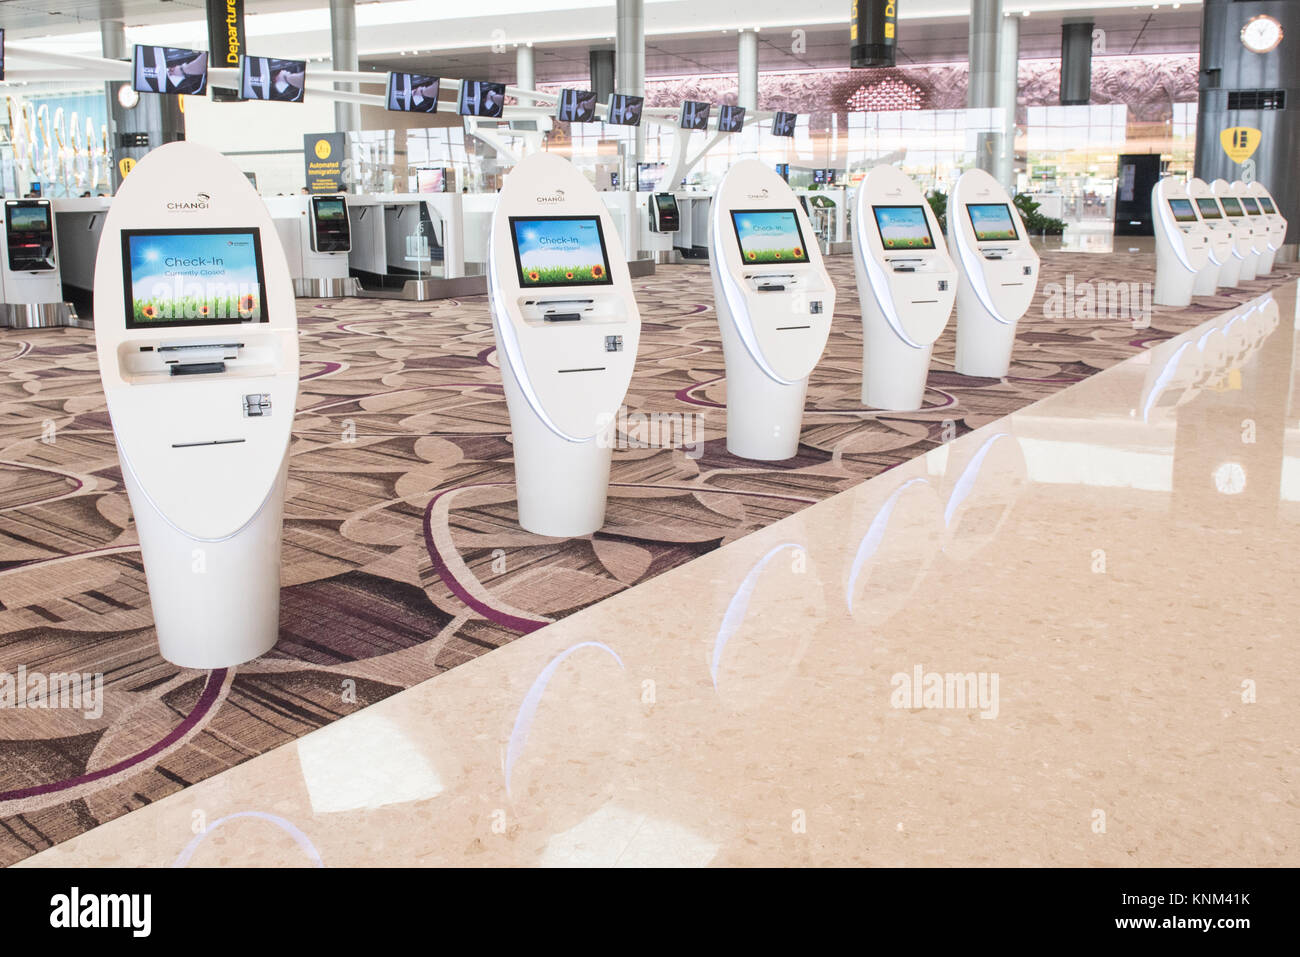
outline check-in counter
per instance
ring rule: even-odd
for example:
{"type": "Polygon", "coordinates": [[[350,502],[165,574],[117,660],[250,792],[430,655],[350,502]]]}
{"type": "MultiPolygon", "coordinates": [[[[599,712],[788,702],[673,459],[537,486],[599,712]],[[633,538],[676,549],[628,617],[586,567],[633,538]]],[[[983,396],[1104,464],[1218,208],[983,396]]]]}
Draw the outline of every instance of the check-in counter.
{"type": "MultiPolygon", "coordinates": [[[[111,197],[63,198],[51,200],[57,228],[58,254],[64,299],[71,302],[89,318],[93,296],[95,259],[107,212],[112,201],[111,197]]],[[[69,324],[91,326],[90,321],[80,322],[74,321],[69,324]]]]}
{"type": "MultiPolygon", "coordinates": [[[[408,283],[434,279],[456,279],[466,276],[464,196],[452,193],[418,193],[414,194],[368,194],[347,196],[351,243],[349,270],[366,291],[414,290],[408,283]]],[[[411,293],[413,298],[428,298],[417,291],[411,293]]]]}

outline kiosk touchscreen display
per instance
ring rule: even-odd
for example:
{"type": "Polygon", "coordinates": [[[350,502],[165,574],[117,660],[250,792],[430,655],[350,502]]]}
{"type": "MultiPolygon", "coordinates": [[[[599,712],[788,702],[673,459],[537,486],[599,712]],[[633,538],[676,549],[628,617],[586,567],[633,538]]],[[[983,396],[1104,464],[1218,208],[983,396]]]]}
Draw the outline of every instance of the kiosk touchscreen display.
{"type": "Polygon", "coordinates": [[[774,210],[732,210],[731,214],[743,261],[748,264],[794,263],[809,263],[809,259],[795,209],[778,209],[774,210]]]}
{"type": "Polygon", "coordinates": [[[341,197],[333,196],[319,197],[312,197],[313,213],[317,252],[347,251],[350,247],[350,230],[346,201],[341,197]]]}
{"type": "Polygon", "coordinates": [[[54,240],[51,216],[51,208],[48,201],[10,201],[5,204],[7,255],[10,269],[14,271],[46,271],[54,269],[54,240]]]}
{"type": "Polygon", "coordinates": [[[1007,204],[997,204],[967,204],[967,210],[977,242],[1014,241],[1019,237],[1007,204]]]}
{"type": "Polygon", "coordinates": [[[268,321],[263,305],[266,299],[259,229],[255,228],[209,228],[205,229],[157,229],[121,231],[126,327],[130,329],[184,326],[199,326],[268,321]]]}
{"type": "Polygon", "coordinates": [[[1253,197],[1246,197],[1242,196],[1240,201],[1248,215],[1260,215],[1261,211],[1253,197]]]}
{"type": "Polygon", "coordinates": [[[1197,200],[1197,207],[1203,219],[1210,220],[1216,220],[1224,218],[1223,217],[1216,199],[1204,197],[1199,197],[1197,200]]]}
{"type": "Polygon", "coordinates": [[[1198,221],[1198,218],[1190,200],[1179,198],[1174,198],[1169,200],[1170,208],[1176,222],[1181,223],[1194,223],[1198,221]]]}
{"type": "Polygon", "coordinates": [[[1265,213],[1269,215],[1276,215],[1276,208],[1270,198],[1266,197],[1259,197],[1258,202],[1265,213]]]}
{"type": "Polygon", "coordinates": [[[513,217],[509,218],[520,284],[525,288],[579,285],[607,285],[612,283],[608,257],[600,220],[597,216],[513,217]]]}
{"type": "Polygon", "coordinates": [[[884,250],[888,251],[909,250],[922,250],[934,248],[934,243],[923,207],[919,206],[872,206],[884,250]]]}
{"type": "Polygon", "coordinates": [[[1220,199],[1224,212],[1229,218],[1240,217],[1244,215],[1241,205],[1237,198],[1223,195],[1220,199]]]}

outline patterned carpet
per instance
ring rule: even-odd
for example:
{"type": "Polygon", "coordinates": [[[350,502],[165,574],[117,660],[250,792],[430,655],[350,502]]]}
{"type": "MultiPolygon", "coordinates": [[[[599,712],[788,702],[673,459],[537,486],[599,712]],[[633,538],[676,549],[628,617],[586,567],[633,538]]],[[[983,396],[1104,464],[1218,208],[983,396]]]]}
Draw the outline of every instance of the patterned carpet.
{"type": "MultiPolygon", "coordinates": [[[[904,414],[871,412],[860,407],[861,338],[851,260],[828,260],[838,287],[836,326],[811,383],[799,456],[786,464],[752,463],[726,453],[723,364],[706,266],[669,266],[636,283],[644,326],[628,409],[702,416],[702,448],[633,448],[615,451],[607,527],[581,540],[552,540],[521,532],[515,522],[509,428],[485,297],[425,304],[300,300],[303,382],[293,443],[285,526],[281,640],[272,654],[240,668],[209,673],[174,668],[157,655],[139,552],[98,379],[91,333],[79,330],[0,333],[0,673],[103,673],[103,714],[92,719],[72,710],[0,709],[0,863],[8,864],[240,763],[867,479],[953,436],[1014,411],[1300,274],[1296,266],[1185,310],[1155,310],[1151,328],[1136,332],[1126,320],[1044,319],[1043,292],[1020,328],[1016,361],[1007,380],[967,379],[953,374],[954,326],[937,344],[925,410],[904,414]]],[[[1043,283],[1063,282],[1067,273],[1135,282],[1152,279],[1153,256],[1053,254],[1044,257],[1043,283]]]]}

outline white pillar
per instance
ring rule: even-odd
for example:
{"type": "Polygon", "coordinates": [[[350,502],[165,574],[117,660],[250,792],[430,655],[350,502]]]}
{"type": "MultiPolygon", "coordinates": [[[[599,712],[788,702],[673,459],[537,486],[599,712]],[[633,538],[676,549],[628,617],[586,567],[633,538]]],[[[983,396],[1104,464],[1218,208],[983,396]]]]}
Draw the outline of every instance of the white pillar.
{"type": "MultiPolygon", "coordinates": [[[[330,20],[333,70],[355,73],[359,68],[356,40],[355,0],[330,0],[330,20]]],[[[360,105],[354,103],[336,102],[335,107],[336,131],[357,130],[361,128],[360,105]]],[[[356,84],[335,82],[335,90],[356,92],[358,88],[356,84]]]]}
{"type": "Polygon", "coordinates": [[[738,95],[737,104],[751,113],[757,111],[758,75],[758,32],[754,29],[741,29],[738,36],[738,95]]]}
{"type": "MultiPolygon", "coordinates": [[[[530,42],[516,47],[516,86],[522,89],[535,90],[535,63],[534,48],[530,42]]],[[[528,106],[533,104],[533,99],[526,97],[519,97],[519,105],[528,106]]]]}
{"type": "Polygon", "coordinates": [[[995,177],[1001,185],[1014,195],[1015,191],[1015,177],[1014,166],[1016,119],[1018,88],[1018,70],[1020,27],[1020,17],[1013,15],[1002,17],[998,63],[996,105],[1004,110],[1003,136],[995,177]]]}

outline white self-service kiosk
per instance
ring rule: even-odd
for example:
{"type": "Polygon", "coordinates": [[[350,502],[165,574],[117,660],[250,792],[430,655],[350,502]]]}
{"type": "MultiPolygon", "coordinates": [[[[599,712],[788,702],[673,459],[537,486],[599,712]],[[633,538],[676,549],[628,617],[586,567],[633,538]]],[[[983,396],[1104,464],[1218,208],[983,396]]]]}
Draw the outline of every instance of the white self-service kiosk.
{"type": "Polygon", "coordinates": [[[725,362],[727,383],[727,450],[746,459],[772,461],[792,458],[798,450],[808,378],[825,348],[834,310],[835,292],[806,217],[790,187],[775,171],[757,160],[742,160],[733,166],[718,185],[708,219],[709,260],[725,362]]]}
{"type": "Polygon", "coordinates": [[[109,211],[96,261],[95,304],[97,356],[125,484],[134,514],[161,654],[179,666],[206,669],[232,666],[269,652],[278,635],[282,517],[290,436],[298,389],[299,357],[293,288],[276,228],[262,200],[239,168],[215,150],[184,141],[164,145],[145,156],[124,181],[109,211]]]}
{"type": "Polygon", "coordinates": [[[1191,304],[1197,276],[1212,266],[1210,259],[1210,231],[1202,222],[1183,183],[1169,177],[1158,180],[1152,191],[1151,199],[1156,243],[1156,276],[1154,304],[1181,307],[1191,304]]]}
{"type": "Polygon", "coordinates": [[[497,349],[512,427],[519,522],[528,531],[557,538],[592,534],[604,524],[615,416],[629,386],[639,340],[640,320],[623,251],[605,203],[578,169],[555,153],[536,153],[525,158],[506,177],[493,218],[488,261],[488,287],[497,349]]]}
{"type": "Polygon", "coordinates": [[[1261,260],[1261,268],[1265,272],[1271,272],[1276,262],[1276,254],[1285,243],[1288,226],[1288,222],[1282,215],[1270,191],[1261,183],[1257,181],[1248,185],[1249,194],[1254,197],[1265,218],[1269,231],[1269,251],[1265,258],[1261,260]]]}
{"type": "Polygon", "coordinates": [[[859,185],[852,231],[852,244],[863,326],[863,382],[861,395],[864,405],[882,409],[913,410],[922,406],[934,342],[948,325],[956,293],[957,274],[937,222],[919,188],[902,172],[891,165],[879,165],[870,170],[859,185]]]}
{"type": "Polygon", "coordinates": [[[1008,374],[1016,337],[1017,324],[1032,303],[1040,273],[1040,258],[1031,245],[1023,223],[1007,191],[990,175],[981,169],[970,169],[958,179],[948,204],[948,240],[959,271],[956,305],[957,325],[955,371],[961,375],[1000,378],[1008,374]]]}
{"type": "Polygon", "coordinates": [[[356,283],[349,274],[349,255],[352,248],[350,222],[346,196],[341,194],[303,195],[266,198],[265,202],[275,221],[293,280],[296,296],[317,298],[336,298],[355,294],[356,283]]]}
{"type": "Polygon", "coordinates": [[[53,211],[50,201],[45,199],[10,199],[3,202],[3,228],[5,247],[0,263],[0,326],[21,329],[52,327],[75,324],[76,312],[69,303],[64,302],[53,211]]]}
{"type": "Polygon", "coordinates": [[[1202,180],[1194,178],[1187,183],[1186,191],[1207,234],[1208,244],[1208,259],[1206,267],[1197,273],[1193,283],[1193,296],[1213,296],[1220,286],[1226,286],[1230,278],[1239,272],[1239,260],[1234,254],[1236,239],[1236,230],[1226,219],[1218,202],[1209,188],[1202,180]]]}
{"type": "Polygon", "coordinates": [[[1238,196],[1234,195],[1231,184],[1224,180],[1218,178],[1210,186],[1228,220],[1238,232],[1234,250],[1240,263],[1238,275],[1239,281],[1251,281],[1256,279],[1261,241],[1256,235],[1255,226],[1247,216],[1238,196]]]}

